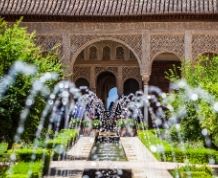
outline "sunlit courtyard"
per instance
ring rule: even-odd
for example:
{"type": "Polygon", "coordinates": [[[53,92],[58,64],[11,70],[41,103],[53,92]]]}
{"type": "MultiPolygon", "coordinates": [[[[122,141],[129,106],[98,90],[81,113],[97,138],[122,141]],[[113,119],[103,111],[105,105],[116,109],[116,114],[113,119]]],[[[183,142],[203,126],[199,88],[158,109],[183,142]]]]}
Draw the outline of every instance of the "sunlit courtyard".
{"type": "Polygon", "coordinates": [[[218,21],[217,0],[155,0],[46,0],[1,0],[0,5],[0,157],[0,178],[214,178],[218,177],[218,41],[218,21]]]}

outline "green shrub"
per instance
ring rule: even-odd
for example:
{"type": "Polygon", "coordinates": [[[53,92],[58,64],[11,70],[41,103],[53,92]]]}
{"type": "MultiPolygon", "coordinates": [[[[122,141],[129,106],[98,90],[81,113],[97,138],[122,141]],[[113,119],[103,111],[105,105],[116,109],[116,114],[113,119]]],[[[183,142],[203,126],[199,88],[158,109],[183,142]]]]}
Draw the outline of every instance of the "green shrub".
{"type": "Polygon", "coordinates": [[[43,167],[43,163],[40,161],[36,162],[20,162],[16,163],[10,167],[8,171],[6,173],[6,178],[41,178],[42,176],[43,167]],[[30,172],[31,169],[31,174],[30,172]]]}
{"type": "Polygon", "coordinates": [[[81,119],[73,118],[72,118],[69,125],[70,125],[70,129],[71,127],[72,129],[77,127],[81,127],[82,121],[81,123],[81,119]]]}
{"type": "Polygon", "coordinates": [[[99,119],[95,119],[93,120],[92,121],[92,128],[95,129],[99,129],[101,123],[99,119]]]}
{"type": "Polygon", "coordinates": [[[47,141],[46,144],[48,149],[52,150],[52,156],[55,160],[60,156],[58,155],[63,155],[66,150],[72,145],[73,141],[75,141],[78,135],[78,132],[76,130],[68,129],[64,129],[60,131],[56,137],[52,139],[47,141]]]}
{"type": "Polygon", "coordinates": [[[0,142],[0,156],[4,154],[7,150],[8,144],[6,142],[2,142],[1,144],[0,142]]]}
{"type": "Polygon", "coordinates": [[[136,125],[137,123],[135,119],[128,118],[130,119],[120,119],[116,121],[116,126],[119,128],[125,128],[123,127],[130,128],[136,128],[136,125]]]}
{"type": "Polygon", "coordinates": [[[184,162],[188,159],[190,163],[194,163],[199,164],[199,163],[206,164],[208,163],[210,158],[213,158],[215,161],[215,163],[218,163],[218,152],[214,150],[205,148],[197,149],[199,148],[191,149],[187,149],[184,151],[178,148],[174,148],[173,150],[165,149],[164,156],[165,154],[165,158],[161,157],[161,160],[167,159],[165,160],[168,161],[173,162],[174,160],[173,156],[172,155],[172,151],[176,154],[174,155],[177,162],[184,162]]]}
{"type": "Polygon", "coordinates": [[[119,128],[124,128],[125,126],[125,124],[124,119],[120,119],[116,121],[116,126],[119,128]]]}
{"type": "Polygon", "coordinates": [[[191,174],[191,177],[194,178],[212,178],[213,176],[212,177],[213,173],[212,175],[212,169],[206,166],[194,166],[186,165],[188,166],[184,166],[171,171],[171,175],[172,173],[173,177],[176,177],[176,173],[178,173],[180,178],[189,178],[191,174]]]}
{"type": "Polygon", "coordinates": [[[4,178],[5,176],[6,170],[7,172],[8,166],[6,165],[1,165],[0,168],[0,178],[4,178]]]}
{"type": "Polygon", "coordinates": [[[67,149],[67,147],[71,145],[72,143],[76,138],[78,134],[79,133],[75,130],[69,129],[64,129],[60,131],[55,138],[52,139],[47,141],[47,148],[51,149],[57,147],[59,145],[63,145],[64,148],[67,149]]]}
{"type": "MultiPolygon", "coordinates": [[[[28,77],[23,75],[18,75],[14,84],[14,85],[9,88],[5,94],[1,99],[0,104],[0,127],[1,125],[0,134],[0,138],[4,137],[9,144],[9,148],[13,147],[12,146],[14,136],[17,130],[19,120],[19,116],[26,102],[26,98],[29,94],[32,85],[32,81],[34,81],[40,77],[44,72],[57,72],[61,77],[62,73],[62,66],[56,54],[55,50],[51,51],[46,54],[43,54],[41,49],[35,43],[36,39],[35,34],[29,34],[26,28],[20,26],[20,22],[14,23],[10,25],[0,19],[0,77],[1,77],[8,73],[8,72],[11,67],[17,60],[25,62],[36,66],[38,70],[36,74],[32,77],[28,77]]],[[[23,136],[22,134],[22,139],[26,141],[32,141],[35,136],[35,132],[38,126],[42,111],[45,106],[46,101],[44,97],[39,95],[35,98],[35,102],[33,107],[31,107],[31,114],[27,118],[25,124],[25,128],[23,136]]],[[[50,81],[48,85],[52,87],[56,83],[50,81]]]]}
{"type": "Polygon", "coordinates": [[[208,163],[210,158],[214,158],[215,163],[218,163],[218,151],[212,149],[202,148],[187,148],[183,151],[181,148],[169,143],[165,140],[158,138],[154,133],[154,131],[148,130],[146,131],[138,131],[138,136],[144,145],[149,149],[153,146],[162,146],[163,148],[163,152],[157,153],[159,152],[155,152],[154,154],[156,158],[162,161],[168,161],[173,162],[175,158],[177,162],[184,162],[188,159],[190,163],[208,163]]]}
{"type": "Polygon", "coordinates": [[[137,123],[136,127],[137,125],[137,130],[143,130],[147,129],[147,123],[143,122],[141,122],[137,123]]]}
{"type": "Polygon", "coordinates": [[[86,128],[91,128],[91,124],[92,124],[90,120],[86,119],[84,120],[82,120],[81,125],[81,127],[86,128]]]}
{"type": "MultiPolygon", "coordinates": [[[[175,100],[171,103],[168,102],[173,108],[172,112],[168,110],[168,116],[172,116],[177,112],[179,107],[184,106],[187,112],[185,117],[181,119],[181,131],[184,133],[185,139],[190,140],[190,139],[194,140],[198,140],[201,135],[201,130],[206,128],[208,132],[209,137],[214,141],[216,146],[218,146],[217,138],[218,132],[218,124],[217,126],[218,118],[218,114],[211,105],[212,101],[210,104],[205,99],[201,99],[201,95],[196,101],[187,102],[188,98],[184,96],[184,89],[181,89],[168,96],[175,98],[175,100]]],[[[218,101],[218,74],[217,70],[218,66],[218,55],[211,57],[202,57],[197,60],[196,59],[193,65],[193,61],[189,60],[184,60],[181,69],[183,79],[185,79],[188,85],[194,88],[201,88],[207,92],[214,97],[214,102],[218,101]]],[[[168,74],[168,78],[171,82],[175,82],[180,78],[176,71],[171,70],[168,74]]]]}
{"type": "Polygon", "coordinates": [[[0,162],[3,162],[7,160],[6,155],[5,154],[7,150],[8,144],[4,142],[0,143],[0,162]]]}
{"type": "Polygon", "coordinates": [[[41,161],[43,158],[44,156],[44,162],[43,167],[44,165],[43,172],[44,174],[48,171],[50,163],[50,152],[46,149],[36,148],[38,149],[28,148],[22,148],[12,151],[14,150],[9,150],[8,153],[10,156],[13,153],[17,154],[16,155],[16,160],[19,161],[27,162],[34,161],[41,161]]]}

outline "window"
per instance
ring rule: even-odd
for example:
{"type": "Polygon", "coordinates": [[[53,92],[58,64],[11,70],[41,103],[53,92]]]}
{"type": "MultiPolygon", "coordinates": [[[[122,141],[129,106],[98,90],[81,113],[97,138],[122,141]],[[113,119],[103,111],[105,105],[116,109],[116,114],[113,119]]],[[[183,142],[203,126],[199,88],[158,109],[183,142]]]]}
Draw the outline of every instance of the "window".
{"type": "Polygon", "coordinates": [[[111,51],[110,47],[106,46],[103,48],[103,60],[111,60],[111,55],[110,57],[111,51]]]}
{"type": "Polygon", "coordinates": [[[96,60],[97,58],[97,48],[95,46],[91,46],[93,47],[90,47],[89,52],[89,59],[92,60],[96,60]]]}
{"type": "Polygon", "coordinates": [[[117,47],[116,50],[116,59],[118,59],[123,60],[124,58],[124,49],[121,47],[117,47]]]}

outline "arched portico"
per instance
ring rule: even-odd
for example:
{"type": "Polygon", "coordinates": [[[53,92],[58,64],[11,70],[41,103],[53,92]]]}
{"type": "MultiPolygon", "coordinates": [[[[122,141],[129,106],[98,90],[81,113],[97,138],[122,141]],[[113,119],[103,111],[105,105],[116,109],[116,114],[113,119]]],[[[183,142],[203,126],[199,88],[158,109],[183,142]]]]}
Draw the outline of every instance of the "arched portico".
{"type": "MultiPolygon", "coordinates": [[[[75,81],[79,78],[88,78],[90,85],[90,89],[97,93],[98,96],[105,101],[107,100],[107,96],[108,92],[112,87],[116,87],[118,91],[118,95],[122,95],[124,91],[124,82],[128,79],[132,78],[136,80],[138,84],[136,89],[141,89],[142,85],[142,81],[140,71],[140,64],[138,60],[133,51],[126,46],[121,43],[115,41],[107,40],[102,40],[104,41],[99,41],[92,43],[85,48],[80,52],[76,58],[75,62],[73,64],[73,75],[72,79],[75,81]]],[[[127,85],[131,88],[128,90],[132,92],[131,85],[127,85]]]]}

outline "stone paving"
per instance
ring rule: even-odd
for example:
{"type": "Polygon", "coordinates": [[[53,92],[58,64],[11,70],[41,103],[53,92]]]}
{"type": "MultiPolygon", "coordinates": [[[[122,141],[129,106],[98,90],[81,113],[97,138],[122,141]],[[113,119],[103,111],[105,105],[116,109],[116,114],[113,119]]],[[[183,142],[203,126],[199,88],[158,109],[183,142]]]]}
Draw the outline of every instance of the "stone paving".
{"type": "MultiPolygon", "coordinates": [[[[62,177],[69,178],[81,178],[84,169],[130,169],[132,172],[134,178],[172,178],[172,177],[167,170],[173,169],[184,164],[175,163],[159,162],[145,146],[141,142],[137,137],[122,137],[120,140],[126,154],[128,161],[88,161],[89,154],[94,143],[94,137],[81,137],[78,141],[67,153],[67,160],[61,161],[52,161],[50,167],[52,173],[53,170],[53,175],[57,176],[45,176],[45,178],[58,178],[62,177]]],[[[218,166],[212,166],[217,167],[218,166]]]]}

